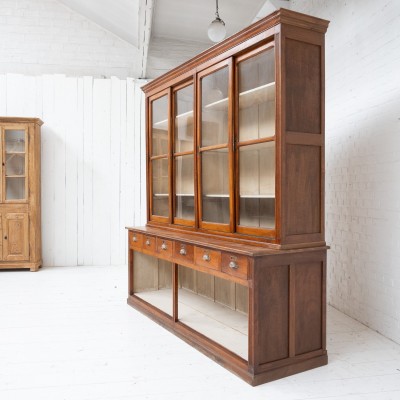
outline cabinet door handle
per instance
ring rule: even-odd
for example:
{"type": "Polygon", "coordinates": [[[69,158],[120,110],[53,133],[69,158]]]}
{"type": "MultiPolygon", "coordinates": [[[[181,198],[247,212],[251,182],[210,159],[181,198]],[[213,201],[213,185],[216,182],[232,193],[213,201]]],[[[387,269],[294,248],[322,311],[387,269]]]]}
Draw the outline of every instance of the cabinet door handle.
{"type": "Polygon", "coordinates": [[[202,258],[204,259],[202,260],[209,262],[211,259],[210,255],[208,253],[204,253],[202,258]]]}
{"type": "Polygon", "coordinates": [[[167,250],[168,247],[166,243],[164,241],[161,246],[162,251],[163,250],[167,250]]]}
{"type": "Polygon", "coordinates": [[[7,240],[7,236],[4,236],[4,239],[7,240]]]}
{"type": "Polygon", "coordinates": [[[184,246],[182,246],[179,252],[181,256],[182,255],[186,255],[187,254],[186,250],[184,246]]]}
{"type": "Polygon", "coordinates": [[[229,267],[232,269],[238,269],[238,264],[234,261],[230,261],[229,263],[229,267]]]}
{"type": "Polygon", "coordinates": [[[145,243],[147,246],[150,246],[151,243],[149,239],[147,239],[145,243]]]}
{"type": "Polygon", "coordinates": [[[137,242],[138,240],[135,234],[133,237],[133,242],[137,242]]]}

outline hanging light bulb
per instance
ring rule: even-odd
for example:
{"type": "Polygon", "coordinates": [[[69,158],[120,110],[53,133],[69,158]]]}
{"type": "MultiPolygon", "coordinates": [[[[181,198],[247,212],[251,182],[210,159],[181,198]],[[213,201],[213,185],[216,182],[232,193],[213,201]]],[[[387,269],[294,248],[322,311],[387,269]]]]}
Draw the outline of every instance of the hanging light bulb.
{"type": "Polygon", "coordinates": [[[225,22],[219,17],[218,6],[218,0],[216,0],[216,12],[215,14],[216,18],[210,24],[208,28],[208,36],[210,40],[216,43],[219,42],[224,39],[226,35],[226,31],[225,22]]]}

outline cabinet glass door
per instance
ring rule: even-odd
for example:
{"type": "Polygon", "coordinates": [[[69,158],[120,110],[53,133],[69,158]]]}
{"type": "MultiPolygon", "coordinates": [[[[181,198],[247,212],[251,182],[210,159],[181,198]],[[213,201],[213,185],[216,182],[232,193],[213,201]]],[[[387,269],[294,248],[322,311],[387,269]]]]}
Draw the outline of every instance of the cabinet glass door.
{"type": "Polygon", "coordinates": [[[200,225],[206,228],[226,231],[230,230],[230,204],[231,200],[230,175],[229,139],[230,133],[229,121],[231,113],[229,87],[229,65],[213,67],[210,74],[208,70],[200,78],[201,109],[200,118],[200,129],[199,140],[200,144],[199,155],[200,164],[201,218],[200,225]]]}
{"type": "Polygon", "coordinates": [[[17,201],[26,200],[27,194],[27,133],[25,129],[4,129],[3,162],[4,167],[3,171],[4,177],[4,193],[5,201],[17,201]]]}
{"type": "Polygon", "coordinates": [[[168,134],[169,122],[168,113],[169,109],[168,104],[168,95],[167,94],[156,99],[151,102],[151,138],[150,142],[151,150],[150,165],[151,187],[151,215],[160,217],[164,220],[169,217],[169,143],[168,134]]]}
{"type": "Polygon", "coordinates": [[[175,91],[174,96],[174,175],[175,179],[174,184],[175,193],[174,208],[174,223],[184,225],[194,225],[195,208],[194,189],[194,121],[193,115],[194,105],[194,96],[193,83],[175,91]]]}
{"type": "Polygon", "coordinates": [[[269,45],[263,49],[244,56],[237,62],[238,97],[237,101],[238,111],[238,138],[237,145],[239,178],[237,192],[238,198],[237,211],[237,232],[250,233],[255,229],[273,230],[275,226],[275,109],[275,63],[274,48],[269,45]]]}

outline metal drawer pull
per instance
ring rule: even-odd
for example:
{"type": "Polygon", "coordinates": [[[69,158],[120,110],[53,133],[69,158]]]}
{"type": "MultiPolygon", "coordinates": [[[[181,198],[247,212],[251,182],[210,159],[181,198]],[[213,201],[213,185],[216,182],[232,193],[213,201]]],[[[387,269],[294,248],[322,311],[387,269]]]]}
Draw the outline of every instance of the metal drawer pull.
{"type": "Polygon", "coordinates": [[[138,240],[136,235],[134,235],[133,238],[133,242],[137,242],[138,240]]]}
{"type": "Polygon", "coordinates": [[[211,259],[210,255],[206,253],[205,253],[202,258],[204,259],[202,260],[209,262],[211,259]]]}
{"type": "Polygon", "coordinates": [[[151,243],[149,239],[147,239],[145,243],[147,246],[150,246],[151,243]]]}
{"type": "Polygon", "coordinates": [[[167,250],[167,245],[164,241],[161,246],[162,251],[163,250],[167,250]]]}
{"type": "Polygon", "coordinates": [[[181,256],[182,255],[186,255],[187,254],[186,249],[184,246],[182,246],[179,252],[181,256]]]}
{"type": "Polygon", "coordinates": [[[238,264],[234,261],[230,261],[229,263],[229,267],[232,269],[238,269],[238,264]]]}

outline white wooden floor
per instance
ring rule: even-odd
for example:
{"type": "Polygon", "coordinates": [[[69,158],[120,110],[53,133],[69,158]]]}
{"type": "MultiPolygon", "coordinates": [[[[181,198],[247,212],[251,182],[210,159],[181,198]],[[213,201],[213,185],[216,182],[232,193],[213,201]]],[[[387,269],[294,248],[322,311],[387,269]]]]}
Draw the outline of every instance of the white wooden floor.
{"type": "Polygon", "coordinates": [[[130,307],[126,305],[126,267],[59,267],[45,268],[36,273],[25,271],[0,271],[0,400],[27,399],[32,400],[82,400],[191,399],[267,399],[271,400],[332,399],[371,400],[400,399],[400,346],[392,342],[332,308],[328,311],[328,337],[329,365],[284,379],[253,388],[130,307]]]}

